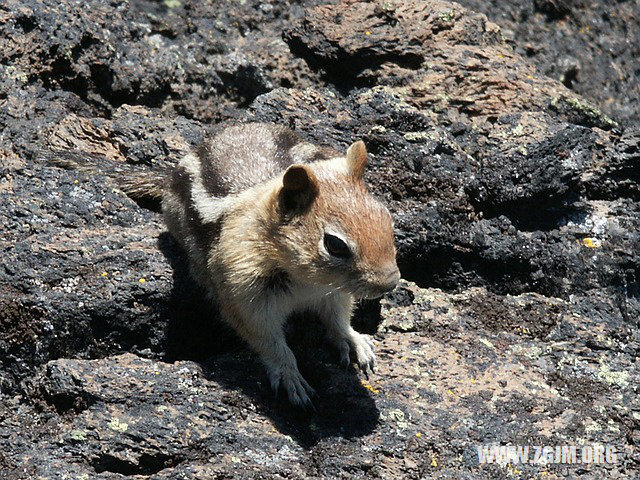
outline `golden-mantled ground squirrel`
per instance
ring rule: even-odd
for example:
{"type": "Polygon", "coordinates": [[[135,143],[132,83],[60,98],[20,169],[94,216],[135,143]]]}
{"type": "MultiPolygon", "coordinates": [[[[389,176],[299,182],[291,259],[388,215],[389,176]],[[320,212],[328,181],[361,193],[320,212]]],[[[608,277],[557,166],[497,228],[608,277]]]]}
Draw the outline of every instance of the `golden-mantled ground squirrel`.
{"type": "Polygon", "coordinates": [[[355,299],[377,297],[394,288],[399,280],[391,217],[387,209],[368,193],[362,180],[368,154],[362,141],[352,144],[345,154],[308,143],[292,131],[279,125],[253,123],[226,128],[192,153],[185,156],[160,186],[151,176],[129,179],[124,183],[128,192],[142,196],[161,192],[163,213],[170,232],[185,249],[193,276],[219,305],[225,321],[258,353],[266,366],[273,390],[284,388],[292,405],[309,406],[313,390],[299,372],[295,356],[286,343],[283,325],[288,316],[295,311],[312,310],[321,318],[344,363],[349,365],[351,353],[364,373],[376,366],[372,339],[353,330],[350,323],[355,299]]]}

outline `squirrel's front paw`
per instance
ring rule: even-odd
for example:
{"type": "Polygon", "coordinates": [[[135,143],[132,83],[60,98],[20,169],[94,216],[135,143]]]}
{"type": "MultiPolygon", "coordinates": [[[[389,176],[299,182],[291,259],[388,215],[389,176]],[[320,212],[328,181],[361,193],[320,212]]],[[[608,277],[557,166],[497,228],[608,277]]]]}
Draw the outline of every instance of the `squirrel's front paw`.
{"type": "Polygon", "coordinates": [[[370,336],[358,333],[354,330],[347,336],[341,339],[338,345],[340,352],[341,362],[346,368],[350,363],[350,352],[353,352],[357,364],[364,374],[368,377],[368,371],[374,372],[376,365],[376,359],[373,341],[370,336]]]}
{"type": "Polygon", "coordinates": [[[315,395],[315,391],[305,380],[295,366],[291,367],[285,366],[269,369],[268,373],[272,389],[277,395],[279,388],[283,388],[286,392],[290,403],[295,406],[314,409],[310,397],[315,395]]]}

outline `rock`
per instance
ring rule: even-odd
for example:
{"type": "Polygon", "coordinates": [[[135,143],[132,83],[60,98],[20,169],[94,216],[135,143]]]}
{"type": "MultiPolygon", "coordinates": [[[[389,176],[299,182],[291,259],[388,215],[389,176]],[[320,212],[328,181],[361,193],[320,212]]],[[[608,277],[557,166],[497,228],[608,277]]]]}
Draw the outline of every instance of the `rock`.
{"type": "Polygon", "coordinates": [[[159,8],[154,2],[127,2],[122,0],[109,4],[97,1],[89,3],[20,1],[10,0],[5,8],[1,49],[12,61],[6,73],[20,83],[41,85],[48,89],[72,92],[100,112],[110,112],[124,104],[138,104],[209,121],[227,118],[234,109],[276,86],[302,85],[313,76],[301,61],[293,57],[277,34],[283,22],[299,13],[299,8],[290,8],[286,2],[274,2],[261,9],[259,1],[245,2],[229,10],[225,2],[202,5],[198,2],[172,2],[159,8]]]}
{"type": "Polygon", "coordinates": [[[560,81],[573,90],[596,103],[609,115],[630,124],[638,124],[639,106],[638,72],[628,68],[640,54],[640,45],[636,40],[640,30],[640,19],[637,14],[637,6],[632,2],[602,2],[590,0],[534,0],[518,0],[509,2],[478,0],[459,0],[458,3],[477,12],[486,14],[489,19],[500,26],[503,35],[519,54],[525,57],[545,75],[560,81]]]}
{"type": "MultiPolygon", "coordinates": [[[[381,330],[378,338],[379,374],[367,380],[340,369],[325,347],[304,339],[297,346],[307,351],[300,364],[318,393],[316,414],[300,414],[272,400],[267,380],[256,359],[243,353],[221,355],[201,366],[192,362],[167,363],[143,359],[129,354],[97,360],[58,360],[48,363],[31,383],[32,398],[39,398],[46,425],[31,425],[19,440],[10,426],[0,427],[0,439],[9,465],[25,468],[33,478],[57,478],[67,474],[97,478],[121,478],[128,475],[144,475],[150,478],[201,478],[233,474],[251,478],[259,476],[332,477],[368,473],[384,479],[428,474],[456,478],[469,474],[497,479],[508,466],[478,466],[476,445],[489,443],[584,444],[600,443],[616,445],[620,461],[606,469],[613,478],[622,478],[638,459],[627,439],[637,424],[637,387],[640,371],[634,366],[629,345],[638,341],[638,333],[622,332],[624,321],[610,297],[574,298],[571,302],[530,293],[514,297],[491,294],[484,289],[472,289],[460,294],[449,294],[404,282],[395,298],[383,301],[381,330]],[[603,314],[597,318],[583,316],[581,311],[587,305],[603,314]],[[410,318],[415,319],[412,331],[397,327],[410,318]]],[[[30,414],[28,407],[8,404],[14,421],[30,414]]],[[[541,471],[539,465],[517,466],[526,476],[541,471]]],[[[546,465],[546,472],[561,475],[566,466],[546,465]]],[[[595,474],[601,466],[592,465],[589,471],[595,474]]]]}
{"type": "MultiPolygon", "coordinates": [[[[558,58],[569,35],[539,40],[540,56],[509,37],[510,17],[502,20],[502,31],[483,15],[446,1],[305,3],[251,2],[142,2],[10,2],[1,8],[0,205],[2,267],[0,271],[0,478],[326,478],[379,477],[503,478],[508,475],[629,478],[638,472],[638,371],[640,295],[638,172],[640,130],[628,120],[635,106],[632,88],[609,106],[604,97],[635,77],[630,67],[626,78],[585,85],[583,73],[594,67],[590,52],[575,62],[558,58]],[[181,252],[166,233],[159,215],[128,199],[108,177],[54,168],[44,162],[43,149],[71,149],[151,169],[167,169],[209,132],[230,122],[255,120],[285,123],[313,142],[342,149],[361,137],[371,153],[367,184],[391,209],[396,225],[399,263],[406,282],[382,300],[362,305],[353,324],[376,337],[380,372],[369,379],[339,368],[322,330],[309,314],[294,317],[287,330],[302,372],[318,392],[317,414],[300,413],[274,400],[260,363],[220,322],[216,310],[192,284],[181,252]],[[612,444],[620,460],[610,465],[479,465],[476,446],[490,443],[535,445],[612,444]],[[525,55],[545,65],[553,56],[564,77],[537,70],[525,55]],[[589,93],[597,107],[575,92],[589,93]]],[[[544,15],[552,28],[561,16],[574,26],[586,2],[539,2],[529,5],[531,20],[522,24],[523,42],[531,40],[544,15]]],[[[630,6],[622,2],[619,19],[603,19],[597,29],[612,26],[605,41],[623,44],[619,28],[630,6]]],[[[502,7],[511,13],[526,10],[519,2],[502,7]]],[[[621,58],[636,48],[631,41],[621,58]]]]}
{"type": "Polygon", "coordinates": [[[566,89],[537,73],[534,67],[523,61],[501,38],[495,24],[489,23],[483,15],[471,14],[458,5],[446,2],[422,1],[410,3],[390,2],[353,2],[346,5],[325,5],[309,10],[299,25],[287,31],[285,37],[293,50],[303,55],[314,65],[332,75],[332,80],[338,84],[347,81],[365,85],[389,85],[393,91],[399,91],[408,102],[429,112],[431,117],[439,114],[453,121],[454,114],[470,117],[503,115],[517,112],[559,110],[567,117],[592,125],[608,128],[616,124],[566,89]]]}

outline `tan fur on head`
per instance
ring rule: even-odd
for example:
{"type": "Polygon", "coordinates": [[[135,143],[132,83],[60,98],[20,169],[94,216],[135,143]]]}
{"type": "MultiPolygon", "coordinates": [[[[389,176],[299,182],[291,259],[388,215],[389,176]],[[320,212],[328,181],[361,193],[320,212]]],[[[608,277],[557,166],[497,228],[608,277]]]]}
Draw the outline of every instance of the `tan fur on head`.
{"type": "Polygon", "coordinates": [[[392,220],[388,210],[368,193],[362,179],[367,155],[363,142],[356,142],[349,148],[345,157],[312,163],[304,166],[293,166],[285,173],[283,193],[295,186],[299,195],[310,190],[314,192],[312,200],[304,211],[298,211],[291,217],[286,210],[289,203],[281,201],[281,213],[286,220],[281,225],[277,235],[278,249],[285,253],[286,269],[296,277],[314,283],[348,291],[357,297],[376,297],[388,290],[397,280],[399,276],[396,264],[392,220]],[[344,258],[330,254],[326,245],[326,241],[338,245],[344,252],[344,258]],[[346,172],[344,168],[345,161],[348,167],[346,172]]]}

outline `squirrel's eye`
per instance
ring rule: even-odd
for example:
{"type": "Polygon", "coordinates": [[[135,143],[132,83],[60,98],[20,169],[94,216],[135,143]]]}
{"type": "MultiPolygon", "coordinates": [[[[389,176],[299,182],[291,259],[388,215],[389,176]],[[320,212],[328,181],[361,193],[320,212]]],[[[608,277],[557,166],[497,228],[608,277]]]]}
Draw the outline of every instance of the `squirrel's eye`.
{"type": "Polygon", "coordinates": [[[329,234],[325,233],[324,238],[324,245],[326,249],[332,256],[344,259],[350,258],[352,255],[351,249],[349,247],[343,240],[336,236],[329,234]]]}

